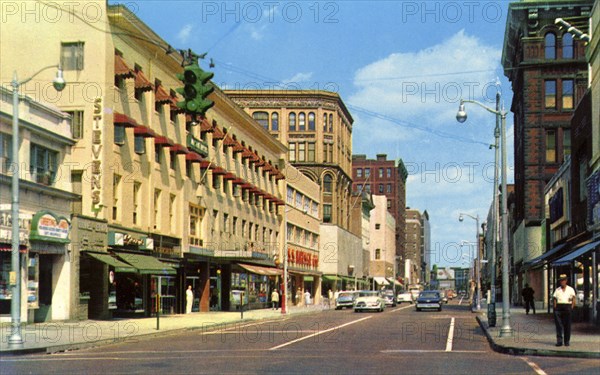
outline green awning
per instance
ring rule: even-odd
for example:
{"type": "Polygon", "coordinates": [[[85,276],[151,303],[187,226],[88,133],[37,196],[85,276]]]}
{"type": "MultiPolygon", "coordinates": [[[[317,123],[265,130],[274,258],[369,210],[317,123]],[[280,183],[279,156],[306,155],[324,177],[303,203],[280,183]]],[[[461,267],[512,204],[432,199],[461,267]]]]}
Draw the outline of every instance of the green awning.
{"type": "Polygon", "coordinates": [[[135,273],[136,269],[130,265],[126,263],[122,262],[108,254],[103,254],[87,252],[83,253],[97,260],[115,268],[115,272],[131,272],[135,273]]]}
{"type": "Polygon", "coordinates": [[[308,281],[314,281],[314,277],[313,276],[309,276],[305,275],[303,278],[305,282],[308,281]]]}
{"type": "Polygon", "coordinates": [[[334,275],[323,275],[322,278],[325,281],[337,281],[341,279],[334,275]]]}
{"type": "Polygon", "coordinates": [[[136,269],[138,273],[143,274],[153,274],[172,275],[176,275],[176,270],[169,265],[151,256],[142,255],[138,254],[124,253],[119,253],[118,256],[123,260],[131,265],[136,269]]]}

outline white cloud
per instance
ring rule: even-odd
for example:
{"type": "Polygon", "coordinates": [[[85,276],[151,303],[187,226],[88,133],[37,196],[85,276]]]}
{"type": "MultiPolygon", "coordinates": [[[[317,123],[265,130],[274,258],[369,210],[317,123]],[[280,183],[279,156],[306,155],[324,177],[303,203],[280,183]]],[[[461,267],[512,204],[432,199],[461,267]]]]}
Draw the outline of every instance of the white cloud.
{"type": "Polygon", "coordinates": [[[190,24],[186,24],[181,28],[176,37],[177,37],[178,41],[182,43],[187,43],[191,35],[192,30],[194,26],[190,24]]]}
{"type": "Polygon", "coordinates": [[[300,84],[308,81],[312,78],[313,74],[312,72],[308,72],[304,73],[300,72],[295,74],[295,75],[288,79],[285,79],[281,82],[287,84],[293,83],[297,83],[300,84]]]}

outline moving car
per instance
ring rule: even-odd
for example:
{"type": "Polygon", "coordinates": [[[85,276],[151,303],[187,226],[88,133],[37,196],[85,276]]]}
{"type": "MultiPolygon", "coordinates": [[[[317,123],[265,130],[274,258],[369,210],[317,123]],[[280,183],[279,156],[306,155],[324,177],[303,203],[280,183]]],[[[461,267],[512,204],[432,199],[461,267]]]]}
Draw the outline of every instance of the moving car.
{"type": "Polygon", "coordinates": [[[356,312],[368,310],[381,312],[385,310],[386,302],[379,291],[362,290],[358,292],[358,295],[354,304],[354,311],[356,312]]]}
{"type": "Polygon", "coordinates": [[[438,291],[424,291],[419,294],[419,296],[416,301],[416,311],[421,311],[421,309],[436,309],[441,312],[442,308],[442,299],[438,291]]]}
{"type": "Polygon", "coordinates": [[[394,293],[395,292],[391,290],[387,290],[383,292],[383,296],[386,302],[386,305],[389,306],[396,307],[397,304],[396,299],[394,293]]]}
{"type": "Polygon", "coordinates": [[[413,298],[412,294],[408,291],[404,291],[406,292],[399,293],[397,297],[397,303],[400,304],[403,302],[408,302],[411,304],[413,304],[413,298]]]}
{"type": "Polygon", "coordinates": [[[356,298],[357,292],[353,291],[343,291],[339,292],[338,296],[335,301],[335,309],[338,310],[347,307],[352,308],[354,304],[356,298]]]}

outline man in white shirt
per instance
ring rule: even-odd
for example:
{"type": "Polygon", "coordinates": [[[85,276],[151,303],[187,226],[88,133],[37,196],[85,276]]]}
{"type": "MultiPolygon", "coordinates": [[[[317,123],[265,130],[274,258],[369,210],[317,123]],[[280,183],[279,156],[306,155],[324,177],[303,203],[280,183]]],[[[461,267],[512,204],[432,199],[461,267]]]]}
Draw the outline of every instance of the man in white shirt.
{"type": "Polygon", "coordinates": [[[553,292],[553,298],[554,316],[557,334],[557,341],[556,346],[563,346],[563,336],[565,346],[570,346],[571,326],[571,320],[572,310],[575,306],[576,300],[576,294],[573,288],[567,285],[567,275],[562,273],[559,277],[560,286],[553,292]]]}

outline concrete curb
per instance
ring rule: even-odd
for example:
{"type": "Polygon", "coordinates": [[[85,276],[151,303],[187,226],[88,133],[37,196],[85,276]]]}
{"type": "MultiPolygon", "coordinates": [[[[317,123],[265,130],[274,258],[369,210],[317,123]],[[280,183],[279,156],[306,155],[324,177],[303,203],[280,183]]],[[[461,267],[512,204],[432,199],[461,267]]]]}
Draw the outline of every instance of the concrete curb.
{"type": "Polygon", "coordinates": [[[600,353],[576,351],[563,351],[547,349],[540,349],[519,347],[502,345],[495,342],[488,329],[487,324],[483,321],[480,315],[476,317],[476,318],[480,326],[484,332],[491,348],[495,351],[504,354],[523,356],[527,355],[532,356],[562,357],[579,358],[600,358],[600,353]]]}
{"type": "MultiPolygon", "coordinates": [[[[47,354],[51,354],[69,351],[84,349],[121,343],[138,339],[146,339],[204,329],[208,327],[204,325],[200,326],[196,325],[182,328],[177,328],[153,332],[144,333],[129,337],[118,339],[113,338],[90,341],[78,342],[67,344],[61,344],[37,347],[33,348],[13,349],[0,350],[0,356],[12,356],[43,353],[47,354]]],[[[305,311],[299,311],[289,314],[277,316],[237,319],[225,322],[216,322],[211,324],[208,330],[217,330],[226,325],[261,321],[274,321],[288,318],[294,315],[302,315],[327,311],[330,309],[316,310],[309,309],[305,311]]]]}

